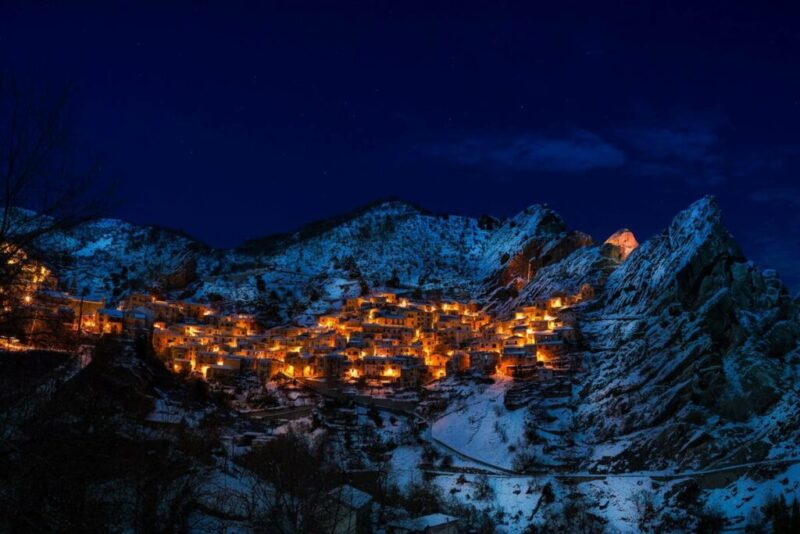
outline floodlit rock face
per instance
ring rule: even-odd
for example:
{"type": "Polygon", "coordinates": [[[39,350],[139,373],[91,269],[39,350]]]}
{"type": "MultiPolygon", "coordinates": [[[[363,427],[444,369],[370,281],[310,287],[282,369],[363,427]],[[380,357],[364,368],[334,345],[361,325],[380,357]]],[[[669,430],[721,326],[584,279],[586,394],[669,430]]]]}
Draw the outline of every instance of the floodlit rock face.
{"type": "Polygon", "coordinates": [[[604,252],[610,257],[619,262],[625,261],[632,251],[638,248],[639,244],[633,232],[627,229],[622,229],[611,235],[604,243],[604,252]]]}

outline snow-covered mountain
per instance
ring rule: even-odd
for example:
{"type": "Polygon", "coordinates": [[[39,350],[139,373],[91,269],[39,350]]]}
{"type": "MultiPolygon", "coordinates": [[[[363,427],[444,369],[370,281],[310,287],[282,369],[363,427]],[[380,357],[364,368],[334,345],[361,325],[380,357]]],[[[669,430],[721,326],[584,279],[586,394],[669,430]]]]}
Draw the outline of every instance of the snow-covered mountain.
{"type": "MultiPolygon", "coordinates": [[[[503,383],[489,388],[459,386],[456,406],[432,430],[473,456],[506,469],[514,466],[514,456],[498,444],[512,444],[536,465],[571,473],[674,473],[723,469],[726,477],[743,481],[738,494],[716,493],[712,496],[746,508],[762,486],[799,484],[797,469],[771,460],[800,459],[800,303],[792,297],[775,272],[747,261],[722,222],[722,214],[714,199],[707,196],[677,215],[665,231],[640,244],[629,230],[621,230],[600,244],[582,232],[568,229],[562,218],[545,206],[532,206],[509,220],[433,215],[401,202],[385,202],[289,235],[266,238],[233,250],[214,250],[188,237],[163,229],[139,227],[115,220],[97,220],[50,237],[40,245],[70,259],[58,274],[66,286],[119,298],[129,291],[152,289],[175,296],[217,299],[265,314],[273,321],[303,320],[371,287],[398,286],[464,299],[475,299],[498,316],[556,293],[575,294],[586,282],[593,286],[597,297],[570,310],[580,337],[579,355],[584,368],[574,376],[571,394],[512,413],[502,407],[503,383]],[[755,468],[729,471],[730,465],[755,468]]],[[[619,498],[614,489],[597,484],[597,502],[619,498]]],[[[670,502],[673,485],[668,483],[659,498],[670,502]]]]}
{"type": "Polygon", "coordinates": [[[37,244],[60,259],[57,274],[65,288],[76,292],[83,291],[115,300],[131,292],[153,290],[159,291],[182,290],[195,281],[198,275],[209,270],[209,264],[216,256],[215,252],[196,240],[176,232],[156,227],[144,227],[113,219],[99,219],[84,223],[66,230],[48,234],[37,244]]]}
{"type": "Polygon", "coordinates": [[[575,293],[585,282],[594,285],[598,298],[578,310],[578,321],[584,344],[584,369],[575,419],[588,437],[585,445],[625,441],[613,454],[597,461],[612,467],[636,465],[643,454],[651,467],[706,465],[728,459],[758,459],[781,453],[775,449],[788,419],[794,432],[800,427],[800,409],[797,402],[800,327],[797,304],[774,273],[747,262],[722,223],[721,213],[713,198],[703,198],[676,216],[667,229],[639,246],[630,231],[620,231],[602,244],[594,244],[589,235],[568,230],[562,218],[545,206],[534,206],[505,221],[428,214],[410,205],[396,201],[380,203],[313,232],[304,229],[269,246],[218,251],[171,231],[107,219],[90,222],[48,239],[46,246],[71,260],[59,275],[66,285],[117,298],[132,290],[155,289],[171,294],[233,301],[245,309],[271,303],[275,322],[307,318],[369,288],[391,285],[441,292],[444,296],[477,299],[499,315],[558,292],[575,293]]]}
{"type": "Polygon", "coordinates": [[[800,326],[797,304],[772,270],[761,271],[746,260],[723,224],[720,209],[712,198],[703,198],[676,216],[667,229],[639,246],[630,231],[620,231],[602,244],[594,244],[589,235],[568,230],[562,218],[545,206],[534,206],[505,221],[430,214],[398,201],[380,203],[312,231],[304,229],[266,245],[219,252],[168,230],[141,227],[106,219],[85,224],[48,240],[47,246],[73,259],[60,276],[67,285],[117,297],[127,292],[152,288],[178,295],[234,301],[243,308],[272,304],[274,321],[289,321],[322,311],[368,288],[392,285],[437,291],[446,296],[477,299],[499,315],[558,292],[575,293],[585,282],[594,285],[598,296],[592,303],[579,309],[578,322],[585,345],[583,381],[577,419],[592,442],[627,439],[620,452],[601,461],[612,466],[636,464],[637,451],[646,451],[649,465],[664,467],[669,459],[685,466],[721,461],[727,457],[760,458],[770,455],[787,418],[796,433],[800,423],[797,401],[800,326]]]}
{"type": "Polygon", "coordinates": [[[583,372],[577,378],[570,433],[543,443],[577,468],[619,471],[642,469],[687,469],[800,456],[800,304],[792,298],[773,270],[761,270],[747,260],[723,225],[721,212],[715,200],[707,196],[676,216],[667,229],[634,249],[635,239],[628,231],[619,232],[602,245],[575,246],[569,254],[536,270],[511,299],[489,301],[500,314],[558,292],[574,293],[584,282],[594,285],[598,297],[574,310],[582,340],[583,372]]]}
{"type": "Polygon", "coordinates": [[[229,301],[247,310],[271,299],[279,304],[281,320],[289,320],[299,315],[318,312],[339,304],[342,299],[372,288],[390,285],[438,292],[442,295],[469,299],[491,294],[497,286],[518,286],[529,276],[528,257],[536,256],[542,265],[560,258],[578,242],[582,245],[592,242],[588,235],[567,231],[563,220],[546,206],[535,205],[507,220],[430,214],[406,203],[389,200],[327,223],[316,223],[289,235],[268,237],[231,250],[214,250],[182,234],[155,227],[141,227],[113,219],[96,220],[48,237],[42,246],[70,260],[58,270],[63,284],[69,289],[119,298],[130,292],[148,289],[177,296],[229,301]]]}

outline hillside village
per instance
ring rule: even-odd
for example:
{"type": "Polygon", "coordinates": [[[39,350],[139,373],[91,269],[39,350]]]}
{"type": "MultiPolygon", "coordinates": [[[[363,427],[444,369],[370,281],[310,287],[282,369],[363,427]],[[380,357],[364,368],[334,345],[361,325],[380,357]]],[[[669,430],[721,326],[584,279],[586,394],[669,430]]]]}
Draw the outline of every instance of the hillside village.
{"type": "MultiPolygon", "coordinates": [[[[571,308],[594,296],[593,288],[587,284],[575,295],[556,295],[498,318],[482,310],[476,302],[412,299],[400,292],[377,292],[367,296],[347,299],[339,310],[318,316],[316,326],[285,325],[268,329],[261,328],[252,314],[221,313],[209,304],[186,300],[160,300],[149,294],[131,294],[112,309],[102,297],[87,296],[79,297],[52,289],[50,282],[24,299],[42,325],[44,316],[61,322],[66,330],[96,336],[150,337],[155,353],[176,372],[194,373],[212,382],[229,383],[246,374],[256,374],[262,382],[278,376],[301,379],[324,379],[355,384],[415,388],[436,379],[461,374],[491,375],[498,374],[520,380],[549,380],[566,376],[580,367],[574,349],[578,341],[571,308]]],[[[35,285],[42,285],[45,278],[37,277],[35,285]]],[[[29,327],[34,334],[36,324],[29,327]]]]}
{"type": "Polygon", "coordinates": [[[222,379],[250,370],[265,380],[279,374],[300,378],[324,378],[336,381],[375,381],[400,387],[416,387],[434,379],[466,372],[485,374],[499,373],[518,379],[541,378],[571,371],[576,364],[570,359],[568,347],[577,341],[573,327],[558,313],[592,295],[592,288],[588,285],[580,294],[556,297],[518,311],[511,316],[497,319],[480,310],[476,303],[413,301],[396,293],[384,292],[347,300],[340,311],[320,316],[316,327],[284,326],[264,331],[258,329],[252,315],[221,315],[205,307],[183,303],[174,305],[184,312],[182,321],[169,321],[162,314],[156,317],[153,342],[156,353],[170,360],[175,370],[200,371],[207,379],[222,379]]]}

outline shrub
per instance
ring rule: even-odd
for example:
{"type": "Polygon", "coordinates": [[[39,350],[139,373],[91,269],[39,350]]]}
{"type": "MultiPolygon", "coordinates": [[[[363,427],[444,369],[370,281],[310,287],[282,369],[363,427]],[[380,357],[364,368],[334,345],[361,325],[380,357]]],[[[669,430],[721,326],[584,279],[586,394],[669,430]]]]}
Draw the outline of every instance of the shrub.
{"type": "Polygon", "coordinates": [[[524,432],[524,436],[527,443],[531,445],[536,444],[543,442],[543,440],[538,432],[538,427],[536,423],[533,419],[528,418],[525,422],[524,432]]]}
{"type": "Polygon", "coordinates": [[[532,452],[528,451],[520,451],[514,458],[512,465],[512,470],[519,472],[527,472],[533,469],[536,465],[536,460],[535,456],[532,452]]]}
{"type": "Polygon", "coordinates": [[[414,516],[424,515],[437,512],[441,509],[442,501],[442,497],[439,488],[429,481],[412,484],[409,488],[403,500],[403,507],[407,510],[414,516]]]}
{"type": "Polygon", "coordinates": [[[507,443],[508,439],[507,432],[503,426],[500,422],[500,420],[496,420],[494,424],[494,428],[495,432],[499,437],[502,443],[507,443]]]}
{"type": "Polygon", "coordinates": [[[800,532],[800,505],[796,497],[793,501],[791,507],[787,504],[785,499],[782,495],[778,497],[770,496],[763,507],[765,519],[772,524],[772,532],[800,532]]]}
{"type": "Polygon", "coordinates": [[[701,509],[697,516],[697,520],[696,531],[700,534],[715,534],[721,532],[725,523],[725,518],[721,511],[715,508],[708,507],[701,509]]]}
{"type": "Polygon", "coordinates": [[[489,500],[493,498],[495,493],[487,475],[481,475],[475,478],[474,485],[475,486],[474,493],[474,498],[477,500],[489,500]]]}
{"type": "Polygon", "coordinates": [[[543,504],[547,505],[553,503],[555,500],[555,495],[551,482],[547,482],[542,489],[541,499],[543,504]]]}
{"type": "Polygon", "coordinates": [[[433,464],[439,457],[439,453],[432,447],[428,445],[424,447],[421,456],[423,463],[429,464],[433,464]]]}
{"type": "Polygon", "coordinates": [[[639,528],[643,531],[647,531],[649,526],[655,517],[655,497],[652,491],[643,490],[634,496],[634,504],[637,512],[639,528]]]}
{"type": "Polygon", "coordinates": [[[767,530],[765,526],[765,520],[763,515],[757,508],[753,508],[748,516],[746,523],[744,527],[744,532],[747,534],[766,534],[767,530]]]}

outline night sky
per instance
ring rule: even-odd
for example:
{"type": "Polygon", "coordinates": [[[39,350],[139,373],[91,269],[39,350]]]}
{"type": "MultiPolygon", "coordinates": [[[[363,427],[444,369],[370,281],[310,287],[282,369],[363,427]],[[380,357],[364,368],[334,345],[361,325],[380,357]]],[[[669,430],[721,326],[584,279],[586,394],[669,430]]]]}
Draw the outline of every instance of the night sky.
{"type": "Polygon", "coordinates": [[[74,8],[42,2],[0,6],[0,66],[33,78],[73,84],[81,139],[102,155],[108,171],[119,178],[121,203],[113,215],[138,223],[158,224],[181,229],[215,246],[233,246],[250,237],[279,232],[389,196],[404,198],[438,213],[511,215],[530,204],[546,202],[563,215],[569,225],[601,238],[626,225],[644,239],[663,228],[675,213],[706,193],[718,196],[728,225],[749,256],[765,266],[775,267],[795,289],[800,289],[800,18],[793,3],[736,3],[552,2],[420,3],[406,2],[312,3],[308,2],[188,3],[165,8],[150,2],[74,8]]]}

